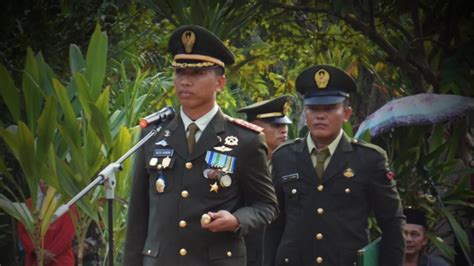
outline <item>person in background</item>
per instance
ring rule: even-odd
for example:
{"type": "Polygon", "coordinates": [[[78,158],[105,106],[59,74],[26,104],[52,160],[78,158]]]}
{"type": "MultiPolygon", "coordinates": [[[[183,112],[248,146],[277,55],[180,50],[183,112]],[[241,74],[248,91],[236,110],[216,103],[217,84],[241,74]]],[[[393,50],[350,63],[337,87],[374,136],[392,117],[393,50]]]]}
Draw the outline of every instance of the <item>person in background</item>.
{"type": "MultiPolygon", "coordinates": [[[[59,217],[59,218],[49,225],[48,229],[44,238],[44,245],[43,266],[73,266],[75,262],[72,245],[75,234],[75,228],[73,219],[77,219],[77,211],[75,205],[72,205],[69,212],[59,217]]],[[[34,266],[38,265],[38,257],[39,247],[36,247],[29,236],[23,224],[19,223],[18,226],[18,232],[20,243],[24,249],[26,266],[34,266]]],[[[37,205],[37,210],[40,210],[43,204],[43,201],[48,189],[48,185],[41,179],[39,182],[39,187],[37,205]]],[[[28,198],[25,204],[32,210],[32,199],[28,198]]]]}
{"type": "MultiPolygon", "coordinates": [[[[290,102],[290,96],[285,95],[272,99],[261,101],[239,109],[238,112],[245,113],[247,121],[262,127],[268,147],[267,157],[270,170],[271,170],[271,160],[272,152],[281,144],[288,140],[288,125],[292,123],[291,119],[287,116],[289,112],[290,102]]],[[[247,250],[247,266],[258,266],[262,265],[263,249],[263,237],[265,228],[263,227],[248,233],[245,239],[247,250]]]]}
{"type": "Polygon", "coordinates": [[[264,265],[270,266],[279,265],[322,265],[343,266],[354,265],[357,261],[357,251],[369,243],[368,220],[370,215],[375,215],[376,221],[382,232],[379,266],[401,266],[403,261],[404,241],[402,229],[404,221],[400,199],[392,173],[389,169],[385,151],[377,146],[349,138],[342,130],[343,123],[348,120],[352,112],[349,102],[349,94],[356,91],[355,81],[341,69],[326,65],[316,65],[303,70],[296,79],[296,88],[304,97],[306,121],[309,131],[305,137],[296,139],[283,144],[272,153],[272,175],[280,207],[280,215],[276,221],[267,227],[264,237],[264,265]]]}
{"type": "Polygon", "coordinates": [[[426,246],[428,242],[428,239],[426,235],[427,231],[427,223],[425,215],[423,211],[416,209],[408,208],[404,210],[404,214],[406,218],[406,223],[404,226],[405,243],[406,247],[405,253],[404,266],[449,266],[449,264],[441,258],[435,256],[427,255],[424,251],[426,246]]]}

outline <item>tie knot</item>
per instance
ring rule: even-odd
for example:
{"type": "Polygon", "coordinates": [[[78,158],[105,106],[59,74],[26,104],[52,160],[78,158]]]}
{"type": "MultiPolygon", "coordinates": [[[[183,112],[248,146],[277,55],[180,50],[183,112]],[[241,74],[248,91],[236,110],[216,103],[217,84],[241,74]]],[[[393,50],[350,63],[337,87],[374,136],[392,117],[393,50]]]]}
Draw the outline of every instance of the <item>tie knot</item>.
{"type": "Polygon", "coordinates": [[[317,161],[318,163],[322,163],[329,157],[330,153],[328,148],[325,148],[319,151],[316,151],[316,155],[317,161]]]}
{"type": "Polygon", "coordinates": [[[199,129],[199,127],[194,122],[190,124],[189,123],[187,130],[188,131],[190,135],[194,135],[199,129]]]}

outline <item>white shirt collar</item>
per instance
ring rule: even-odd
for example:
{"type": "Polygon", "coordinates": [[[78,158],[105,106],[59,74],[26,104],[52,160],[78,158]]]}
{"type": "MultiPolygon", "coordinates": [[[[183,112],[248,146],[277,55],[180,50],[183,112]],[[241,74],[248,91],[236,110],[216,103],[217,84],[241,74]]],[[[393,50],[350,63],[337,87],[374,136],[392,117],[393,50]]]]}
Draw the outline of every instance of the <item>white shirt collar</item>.
{"type": "Polygon", "coordinates": [[[211,110],[207,113],[200,117],[196,120],[194,121],[186,115],[181,105],[180,110],[180,114],[184,125],[185,131],[189,125],[193,122],[198,126],[200,132],[203,132],[212,119],[217,113],[219,111],[219,107],[216,103],[211,110]]]}
{"type": "MultiPolygon", "coordinates": [[[[343,131],[342,128],[339,134],[327,147],[329,149],[330,155],[333,155],[341,139],[343,134],[343,131]]],[[[312,150],[314,149],[318,150],[311,136],[310,132],[309,132],[306,139],[309,152],[311,155],[312,150]]]]}

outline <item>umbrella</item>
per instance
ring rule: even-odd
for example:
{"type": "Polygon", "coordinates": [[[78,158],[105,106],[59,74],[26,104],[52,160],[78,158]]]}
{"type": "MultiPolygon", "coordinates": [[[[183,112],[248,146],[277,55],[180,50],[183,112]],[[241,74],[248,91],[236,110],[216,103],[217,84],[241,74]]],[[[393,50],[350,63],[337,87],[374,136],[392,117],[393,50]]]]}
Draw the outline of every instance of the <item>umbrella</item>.
{"type": "Polygon", "coordinates": [[[370,135],[373,137],[397,126],[418,125],[424,125],[433,124],[445,121],[461,115],[468,109],[474,109],[474,98],[455,95],[441,94],[424,93],[420,94],[404,97],[393,100],[387,103],[379,109],[367,117],[360,125],[354,137],[358,138],[368,130],[370,130],[370,135]]]}

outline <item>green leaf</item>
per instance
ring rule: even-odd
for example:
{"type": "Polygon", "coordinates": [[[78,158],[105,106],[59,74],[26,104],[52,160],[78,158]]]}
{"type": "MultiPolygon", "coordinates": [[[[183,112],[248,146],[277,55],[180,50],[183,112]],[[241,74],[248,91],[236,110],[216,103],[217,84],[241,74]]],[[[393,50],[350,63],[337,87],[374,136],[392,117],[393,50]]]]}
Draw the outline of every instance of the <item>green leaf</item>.
{"type": "Polygon", "coordinates": [[[32,48],[28,48],[27,53],[25,67],[23,74],[22,81],[24,104],[26,111],[26,115],[28,124],[34,132],[36,129],[37,118],[41,108],[41,103],[42,99],[39,87],[39,76],[37,63],[33,54],[32,48]]]}
{"type": "Polygon", "coordinates": [[[0,93],[12,117],[15,122],[20,120],[20,95],[16,88],[13,80],[4,65],[0,63],[0,93]]]}
{"type": "Polygon", "coordinates": [[[470,252],[470,248],[466,233],[465,231],[460,225],[450,212],[444,209],[442,211],[444,215],[448,220],[456,236],[460,242],[460,244],[464,247],[467,252],[470,252]]]}
{"type": "Polygon", "coordinates": [[[91,112],[89,106],[90,103],[95,101],[95,99],[91,94],[91,89],[89,84],[86,78],[83,74],[79,73],[75,73],[74,76],[75,83],[76,85],[77,93],[81,107],[83,110],[87,119],[90,119],[91,115],[91,112]]]}
{"type": "Polygon", "coordinates": [[[344,132],[350,137],[352,138],[354,135],[352,128],[352,126],[350,122],[344,122],[342,127],[344,132]]]}
{"type": "Polygon", "coordinates": [[[112,144],[112,137],[110,129],[108,123],[108,121],[99,108],[94,104],[90,104],[89,107],[94,115],[91,118],[91,123],[93,128],[98,136],[106,145],[110,147],[112,144]]]}
{"type": "Polygon", "coordinates": [[[99,24],[97,24],[88,47],[86,59],[86,76],[88,81],[90,85],[90,94],[94,99],[97,98],[102,89],[103,82],[105,75],[106,68],[107,48],[107,37],[106,33],[101,31],[99,24]]]}
{"type": "MultiPolygon", "coordinates": [[[[68,97],[66,89],[59,81],[55,79],[53,83],[58,101],[62,109],[63,113],[63,117],[62,121],[59,121],[63,130],[65,134],[62,136],[66,136],[74,141],[71,144],[79,143],[81,139],[80,134],[79,123],[70,101],[68,97]]],[[[79,144],[74,146],[79,147],[79,144]]]]}
{"type": "Polygon", "coordinates": [[[52,83],[52,80],[56,78],[55,74],[46,62],[45,62],[41,52],[37,54],[36,59],[37,64],[38,68],[39,78],[39,87],[44,95],[53,95],[54,91],[52,83]]]}
{"type": "Polygon", "coordinates": [[[81,51],[79,47],[76,45],[72,44],[69,48],[69,61],[71,73],[74,75],[77,72],[81,73],[85,72],[86,66],[86,64],[81,51]]]}
{"type": "Polygon", "coordinates": [[[38,121],[37,137],[36,142],[36,158],[38,158],[38,163],[42,164],[47,157],[45,155],[47,153],[53,139],[56,128],[56,122],[57,112],[56,108],[57,104],[54,97],[50,96],[46,98],[46,103],[38,121]]]}

